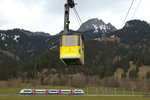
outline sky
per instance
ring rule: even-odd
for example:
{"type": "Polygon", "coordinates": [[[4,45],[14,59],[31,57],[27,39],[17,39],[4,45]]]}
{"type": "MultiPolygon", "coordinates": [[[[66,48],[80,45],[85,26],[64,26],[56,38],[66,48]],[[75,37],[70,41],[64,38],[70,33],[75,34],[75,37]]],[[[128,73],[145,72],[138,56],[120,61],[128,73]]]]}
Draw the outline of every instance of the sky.
{"type": "MultiPolygon", "coordinates": [[[[52,35],[56,34],[63,30],[64,20],[64,5],[66,2],[66,0],[0,0],[0,30],[5,30],[9,29],[18,28],[27,30],[35,32],[44,32],[48,33],[52,35]]],[[[105,23],[109,23],[109,22],[113,25],[118,29],[122,28],[123,21],[126,15],[132,0],[75,0],[76,4],[77,2],[76,8],[82,20],[82,22],[84,22],[90,19],[95,18],[102,19],[105,23]]],[[[127,17],[126,21],[133,19],[138,19],[150,22],[150,12],[149,14],[150,6],[150,0],[142,0],[140,5],[134,16],[133,15],[136,8],[140,0],[134,0],[134,2],[128,17],[127,17]]],[[[80,27],[76,18],[73,10],[71,8],[70,13],[70,29],[76,30],[80,27]]]]}

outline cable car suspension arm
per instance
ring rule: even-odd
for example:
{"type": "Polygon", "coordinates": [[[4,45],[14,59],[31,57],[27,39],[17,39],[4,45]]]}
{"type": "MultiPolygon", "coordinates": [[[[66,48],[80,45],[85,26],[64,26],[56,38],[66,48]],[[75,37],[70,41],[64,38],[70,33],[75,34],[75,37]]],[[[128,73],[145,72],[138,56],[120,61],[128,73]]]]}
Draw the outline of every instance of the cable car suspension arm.
{"type": "Polygon", "coordinates": [[[73,8],[75,5],[74,0],[67,0],[67,3],[65,5],[65,12],[64,25],[64,34],[67,34],[69,31],[69,22],[70,24],[69,17],[69,11],[70,9],[68,8],[73,8]]]}

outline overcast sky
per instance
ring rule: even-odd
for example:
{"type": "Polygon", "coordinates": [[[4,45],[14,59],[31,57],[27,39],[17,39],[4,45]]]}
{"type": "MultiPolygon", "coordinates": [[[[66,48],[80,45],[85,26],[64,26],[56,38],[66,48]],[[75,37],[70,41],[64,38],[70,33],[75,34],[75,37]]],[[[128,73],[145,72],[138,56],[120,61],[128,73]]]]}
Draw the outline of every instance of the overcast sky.
{"type": "MultiPolygon", "coordinates": [[[[8,29],[19,28],[29,30],[34,32],[39,31],[50,33],[52,35],[56,34],[63,30],[64,16],[64,4],[67,0],[0,0],[0,30],[4,30],[8,29]]],[[[92,18],[97,18],[101,19],[106,23],[110,22],[113,25],[117,28],[120,29],[122,26],[123,21],[127,12],[132,1],[133,0],[76,0],[74,1],[78,4],[76,7],[77,10],[83,22],[84,22],[92,18]]],[[[133,19],[137,19],[144,20],[148,22],[150,22],[150,12],[149,14],[150,6],[150,0],[142,0],[142,1],[133,19]]],[[[77,30],[79,27],[79,25],[74,14],[73,10],[71,10],[70,21],[71,21],[70,26],[71,29],[77,30]]],[[[130,13],[128,17],[127,16],[127,20],[131,20],[134,12],[140,0],[134,0],[134,3],[130,13]]]]}

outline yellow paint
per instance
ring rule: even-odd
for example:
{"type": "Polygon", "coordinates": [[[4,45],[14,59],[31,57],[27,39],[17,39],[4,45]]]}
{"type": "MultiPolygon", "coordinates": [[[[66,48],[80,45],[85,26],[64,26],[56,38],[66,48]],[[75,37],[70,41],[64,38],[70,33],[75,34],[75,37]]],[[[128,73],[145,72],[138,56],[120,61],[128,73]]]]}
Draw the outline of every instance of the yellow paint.
{"type": "Polygon", "coordinates": [[[65,34],[62,39],[63,39],[63,45],[65,45],[65,34]]]}
{"type": "Polygon", "coordinates": [[[60,49],[60,57],[69,57],[78,56],[79,57],[80,56],[79,51],[80,46],[61,46],[60,49]]]}
{"type": "Polygon", "coordinates": [[[76,41],[75,44],[77,47],[77,36],[76,34],[75,41],[76,41]]]}
{"type": "Polygon", "coordinates": [[[63,35],[63,41],[62,39],[63,45],[64,46],[60,46],[60,58],[61,60],[66,59],[75,59],[76,58],[80,60],[82,66],[83,63],[84,65],[84,45],[82,39],[81,41],[81,45],[79,46],[76,45],[78,44],[77,41],[78,36],[77,38],[78,35],[76,35],[76,41],[75,46],[65,46],[65,35],[63,35]],[[79,50],[81,47],[81,53],[80,55],[79,50]]]}

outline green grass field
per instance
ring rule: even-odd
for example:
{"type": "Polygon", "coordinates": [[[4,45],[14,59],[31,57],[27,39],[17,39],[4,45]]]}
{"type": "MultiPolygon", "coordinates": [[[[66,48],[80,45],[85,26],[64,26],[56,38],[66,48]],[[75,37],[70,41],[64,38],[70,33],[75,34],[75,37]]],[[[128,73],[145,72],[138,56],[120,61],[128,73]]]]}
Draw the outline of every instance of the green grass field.
{"type": "MultiPolygon", "coordinates": [[[[85,94],[94,94],[109,95],[144,95],[144,93],[140,92],[127,91],[126,89],[126,91],[120,90],[107,89],[95,88],[97,89],[93,88],[88,88],[90,89],[83,88],[83,89],[85,92],[85,94]]],[[[2,88],[4,89],[0,89],[0,94],[19,94],[20,90],[24,88],[2,88]]],[[[39,87],[29,87],[32,89],[53,89],[51,88],[56,89],[73,89],[75,88],[65,87],[47,87],[47,88],[43,86],[39,87]]]]}
{"type": "MultiPolygon", "coordinates": [[[[0,82],[0,100],[150,100],[150,98],[142,96],[138,97],[112,97],[96,96],[72,96],[74,95],[70,96],[65,95],[63,96],[49,96],[39,95],[41,96],[37,95],[31,96],[32,95],[28,96],[10,96],[8,97],[4,95],[3,97],[2,94],[10,95],[11,94],[19,94],[20,90],[25,88],[38,89],[76,89],[72,87],[63,87],[65,86],[58,87],[57,85],[57,87],[46,85],[33,86],[30,84],[20,84],[19,86],[7,87],[9,86],[5,83],[7,82],[0,82]]],[[[97,94],[106,95],[104,94],[109,95],[134,95],[132,94],[137,95],[144,95],[144,93],[140,92],[123,90],[119,89],[112,89],[96,87],[87,87],[89,88],[85,87],[87,88],[82,88],[85,92],[85,94],[97,94]]]]}
{"type": "Polygon", "coordinates": [[[89,88],[87,89],[88,88],[84,89],[85,93],[88,94],[95,94],[108,95],[144,95],[144,93],[131,90],[130,91],[128,90],[112,89],[104,88],[89,88]]]}
{"type": "Polygon", "coordinates": [[[10,98],[6,97],[0,98],[0,100],[150,100],[150,98],[142,97],[106,97],[92,96],[30,96],[28,97],[8,97],[10,98]]]}
{"type": "MultiPolygon", "coordinates": [[[[23,89],[27,88],[32,89],[74,89],[76,88],[63,86],[59,87],[57,85],[57,87],[46,85],[33,86],[30,84],[20,84],[16,86],[10,87],[8,87],[7,83],[4,81],[0,81],[0,94],[19,94],[20,90],[23,89]]],[[[111,88],[113,89],[108,88],[92,87],[87,87],[89,88],[85,87],[87,88],[80,88],[83,89],[85,92],[85,94],[90,94],[105,95],[144,95],[144,93],[131,90],[130,91],[128,90],[119,89],[111,88]]]]}

